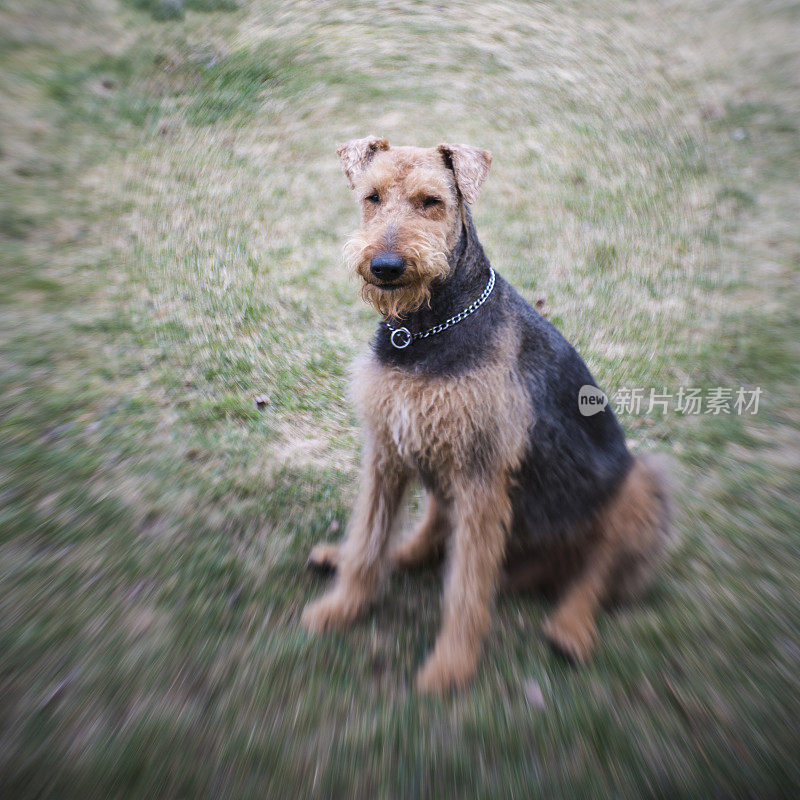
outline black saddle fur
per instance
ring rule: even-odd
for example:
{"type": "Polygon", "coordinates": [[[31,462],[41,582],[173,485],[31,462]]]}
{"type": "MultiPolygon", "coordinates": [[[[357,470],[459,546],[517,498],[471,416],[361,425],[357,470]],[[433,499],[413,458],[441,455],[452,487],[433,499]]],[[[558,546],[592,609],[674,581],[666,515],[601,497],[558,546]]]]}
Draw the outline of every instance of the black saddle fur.
{"type": "MultiPolygon", "coordinates": [[[[597,511],[622,483],[634,460],[627,449],[624,433],[610,406],[591,416],[582,416],[577,403],[581,385],[597,385],[583,360],[557,329],[539,314],[498,273],[494,290],[482,307],[461,322],[427,339],[417,340],[404,350],[394,348],[390,341],[390,330],[381,322],[372,345],[380,362],[430,376],[455,376],[474,369],[493,357],[499,332],[511,324],[521,333],[517,364],[532,403],[534,421],[529,430],[527,451],[514,477],[512,496],[513,517],[510,535],[519,543],[535,545],[565,535],[597,511]]],[[[413,332],[424,331],[464,309],[482,294],[489,278],[489,264],[467,209],[459,240],[450,255],[450,271],[447,278],[433,287],[430,304],[401,320],[413,332]]]]}

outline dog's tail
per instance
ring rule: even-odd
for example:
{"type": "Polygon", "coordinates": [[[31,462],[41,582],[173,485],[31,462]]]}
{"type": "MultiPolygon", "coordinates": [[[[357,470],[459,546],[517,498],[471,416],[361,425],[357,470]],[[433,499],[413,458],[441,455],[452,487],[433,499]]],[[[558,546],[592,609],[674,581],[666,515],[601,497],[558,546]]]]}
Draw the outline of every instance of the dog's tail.
{"type": "Polygon", "coordinates": [[[667,454],[657,452],[636,456],[634,464],[634,468],[638,467],[645,472],[650,483],[653,501],[657,510],[660,539],[665,546],[675,541],[676,533],[674,526],[674,504],[675,484],[674,480],[675,468],[674,461],[667,454]]]}

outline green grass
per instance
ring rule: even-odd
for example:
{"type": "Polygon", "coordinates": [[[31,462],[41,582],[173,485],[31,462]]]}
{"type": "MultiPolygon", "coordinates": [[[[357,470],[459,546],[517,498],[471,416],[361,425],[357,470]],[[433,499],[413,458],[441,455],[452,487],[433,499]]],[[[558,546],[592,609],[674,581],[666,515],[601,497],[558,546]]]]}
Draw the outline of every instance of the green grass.
{"type": "Polygon", "coordinates": [[[798,415],[798,73],[791,33],[796,7],[684,3],[665,16],[654,2],[478,5],[189,2],[170,16],[158,2],[12,2],[0,9],[0,586],[0,794],[4,797],[793,797],[800,786],[798,415]],[[346,396],[347,364],[365,345],[376,321],[342,267],[341,245],[357,216],[334,154],[336,142],[371,132],[401,143],[469,142],[493,150],[493,171],[473,212],[492,263],[575,342],[603,387],[763,387],[757,416],[626,415],[621,418],[635,451],[666,450],[677,458],[679,543],[649,597],[601,620],[602,646],[586,669],[571,670],[550,653],[538,632],[549,607],[544,600],[500,596],[478,676],[465,692],[432,700],[413,693],[413,676],[437,634],[440,580],[436,571],[394,576],[372,613],[346,633],[310,638],[298,626],[300,610],[326,583],[303,568],[311,545],[344,529],[357,482],[360,436],[346,396]],[[543,709],[525,699],[530,680],[543,692],[543,709]]]}

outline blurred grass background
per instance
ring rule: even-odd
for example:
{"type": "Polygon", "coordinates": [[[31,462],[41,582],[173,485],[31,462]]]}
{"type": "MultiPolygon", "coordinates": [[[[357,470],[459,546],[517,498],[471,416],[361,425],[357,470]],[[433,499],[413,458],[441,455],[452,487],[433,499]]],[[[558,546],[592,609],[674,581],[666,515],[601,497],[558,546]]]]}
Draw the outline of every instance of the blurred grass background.
{"type": "Polygon", "coordinates": [[[565,2],[561,3],[261,2],[238,0],[5,0],[0,7],[0,583],[0,793],[4,797],[790,797],[800,788],[800,583],[798,487],[798,267],[800,263],[800,62],[796,45],[800,8],[791,2],[565,2]],[[347,633],[310,639],[298,627],[299,610],[325,583],[303,569],[310,545],[343,529],[354,492],[360,436],[345,396],[347,363],[364,345],[376,320],[342,266],[341,244],[357,215],[334,154],[335,143],[370,132],[400,143],[468,142],[493,151],[493,171],[473,212],[492,263],[574,341],[603,387],[763,387],[757,416],[628,415],[622,418],[634,450],[664,449],[678,457],[680,545],[648,600],[602,620],[599,654],[586,669],[570,670],[547,650],[538,632],[548,605],[533,598],[501,597],[477,679],[461,694],[439,699],[418,698],[410,682],[439,625],[437,571],[395,576],[375,611],[347,633]]]}

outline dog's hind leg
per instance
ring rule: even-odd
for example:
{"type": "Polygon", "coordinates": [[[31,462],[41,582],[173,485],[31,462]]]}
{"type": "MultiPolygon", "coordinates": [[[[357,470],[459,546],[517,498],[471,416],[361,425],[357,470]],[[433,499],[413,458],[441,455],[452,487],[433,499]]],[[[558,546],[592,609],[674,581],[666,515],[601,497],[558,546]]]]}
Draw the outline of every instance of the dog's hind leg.
{"type": "Polygon", "coordinates": [[[338,568],[340,557],[341,543],[321,542],[313,547],[308,557],[307,566],[323,572],[334,571],[338,568]]]}
{"type": "Polygon", "coordinates": [[[615,549],[608,541],[602,540],[596,543],[584,568],[574,580],[559,603],[552,617],[545,622],[543,630],[546,637],[553,647],[567,659],[574,662],[583,662],[590,656],[595,644],[596,636],[596,628],[595,617],[606,593],[607,583],[615,561],[615,549]]]}
{"type": "MultiPolygon", "coordinates": [[[[425,515],[418,525],[399,543],[390,555],[390,564],[400,569],[412,569],[423,566],[441,555],[449,529],[449,524],[446,506],[432,494],[428,494],[428,503],[425,515]]],[[[342,543],[322,542],[313,547],[308,557],[307,566],[323,572],[334,571],[339,567],[342,543]]]]}
{"type": "Polygon", "coordinates": [[[436,558],[441,553],[450,528],[447,507],[444,502],[429,491],[427,507],[425,515],[418,525],[399,543],[392,553],[391,558],[392,564],[401,569],[411,569],[422,566],[436,558]]]}
{"type": "Polygon", "coordinates": [[[598,516],[584,566],[567,590],[544,629],[545,635],[553,646],[571,661],[584,662],[592,652],[596,638],[595,617],[601,604],[630,598],[643,589],[653,574],[655,564],[663,552],[671,530],[669,500],[664,473],[654,458],[637,458],[620,489],[598,516]]]}

